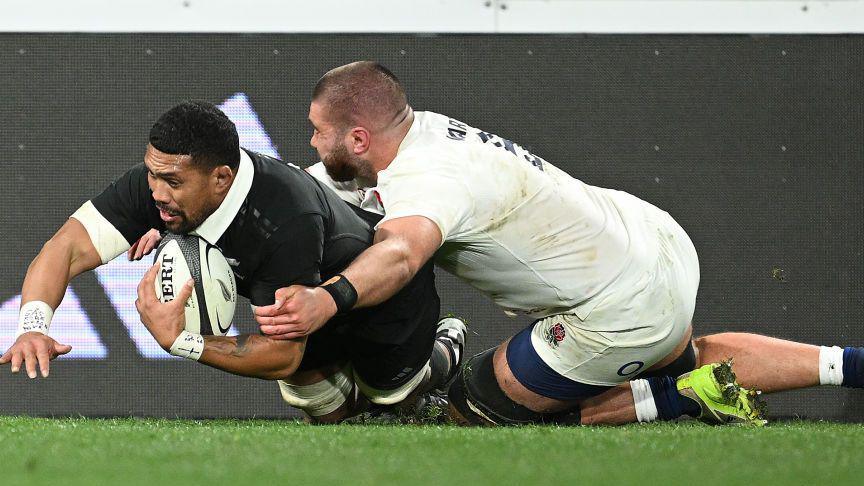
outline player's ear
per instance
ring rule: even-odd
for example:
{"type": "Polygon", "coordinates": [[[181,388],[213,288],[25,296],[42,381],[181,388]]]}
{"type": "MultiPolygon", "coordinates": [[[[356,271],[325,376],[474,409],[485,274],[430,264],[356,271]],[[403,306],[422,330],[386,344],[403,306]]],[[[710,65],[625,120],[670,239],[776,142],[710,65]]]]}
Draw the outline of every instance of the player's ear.
{"type": "Polygon", "coordinates": [[[349,132],[349,146],[355,155],[362,155],[368,151],[371,138],[369,130],[363,127],[354,127],[349,132]]]}
{"type": "Polygon", "coordinates": [[[218,191],[223,191],[227,192],[234,178],[234,172],[228,165],[220,165],[213,169],[211,176],[215,179],[216,189],[218,191]]]}

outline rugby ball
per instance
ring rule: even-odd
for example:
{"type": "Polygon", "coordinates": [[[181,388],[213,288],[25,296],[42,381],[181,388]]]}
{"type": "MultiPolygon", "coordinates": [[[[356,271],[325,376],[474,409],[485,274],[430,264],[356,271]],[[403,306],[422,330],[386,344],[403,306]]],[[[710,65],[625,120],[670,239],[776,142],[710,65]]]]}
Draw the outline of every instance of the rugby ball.
{"type": "Polygon", "coordinates": [[[173,301],[189,278],[193,278],[195,282],[193,293],[185,305],[185,327],[187,331],[203,335],[224,335],[229,331],[235,310],[237,295],[235,278],[232,270],[224,256],[217,247],[194,235],[181,235],[168,233],[160,243],[154,262],[159,266],[155,284],[157,297],[163,302],[173,301]]]}

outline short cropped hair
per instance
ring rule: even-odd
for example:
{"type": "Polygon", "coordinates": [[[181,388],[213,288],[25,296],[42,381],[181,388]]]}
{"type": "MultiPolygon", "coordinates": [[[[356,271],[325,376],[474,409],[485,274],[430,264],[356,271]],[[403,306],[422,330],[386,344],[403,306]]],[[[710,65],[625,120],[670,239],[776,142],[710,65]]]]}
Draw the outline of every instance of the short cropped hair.
{"type": "Polygon", "coordinates": [[[346,130],[352,125],[373,124],[372,128],[384,128],[394,121],[407,105],[407,97],[403,88],[397,77],[387,68],[375,61],[359,61],[333,69],[320,78],[313,91],[312,100],[326,104],[329,121],[346,130]]]}
{"type": "Polygon", "coordinates": [[[149,143],[161,152],[174,155],[191,155],[193,164],[209,169],[225,164],[235,170],[239,167],[240,154],[238,133],[234,124],[221,110],[211,103],[200,101],[184,101],[161,115],[150,130],[149,143]]]}

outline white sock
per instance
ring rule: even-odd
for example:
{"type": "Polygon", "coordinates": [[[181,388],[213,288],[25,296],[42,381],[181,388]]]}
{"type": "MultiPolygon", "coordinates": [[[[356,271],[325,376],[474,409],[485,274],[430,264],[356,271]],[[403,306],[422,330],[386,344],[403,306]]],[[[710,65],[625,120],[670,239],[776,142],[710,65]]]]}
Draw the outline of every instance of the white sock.
{"type": "Polygon", "coordinates": [[[821,385],[842,385],[843,379],[843,348],[835,346],[831,347],[821,346],[819,356],[819,376],[821,385]]]}
{"type": "Polygon", "coordinates": [[[648,422],[655,421],[658,417],[658,413],[651,388],[647,380],[640,379],[630,381],[631,390],[634,399],[636,416],[639,422],[648,422]]]}

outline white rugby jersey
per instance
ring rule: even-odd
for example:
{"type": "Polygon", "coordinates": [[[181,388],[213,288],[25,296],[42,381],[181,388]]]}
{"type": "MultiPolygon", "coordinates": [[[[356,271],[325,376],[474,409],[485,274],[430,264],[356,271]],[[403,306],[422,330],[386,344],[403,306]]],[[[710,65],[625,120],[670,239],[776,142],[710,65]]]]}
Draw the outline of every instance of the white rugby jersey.
{"type": "MultiPolygon", "coordinates": [[[[570,311],[584,319],[601,298],[591,299],[611,284],[629,285],[641,279],[656,266],[658,254],[657,229],[644,224],[643,212],[659,210],[627,193],[587,185],[512,142],[433,112],[415,112],[415,119],[390,166],[378,173],[378,186],[360,194],[356,185],[327,182],[345,199],[368,209],[380,202],[385,214],[382,222],[408,216],[425,216],[438,226],[444,240],[435,258],[436,264],[480,290],[507,311],[541,317],[570,311]]],[[[316,177],[328,179],[320,163],[309,170],[316,177]]]]}

